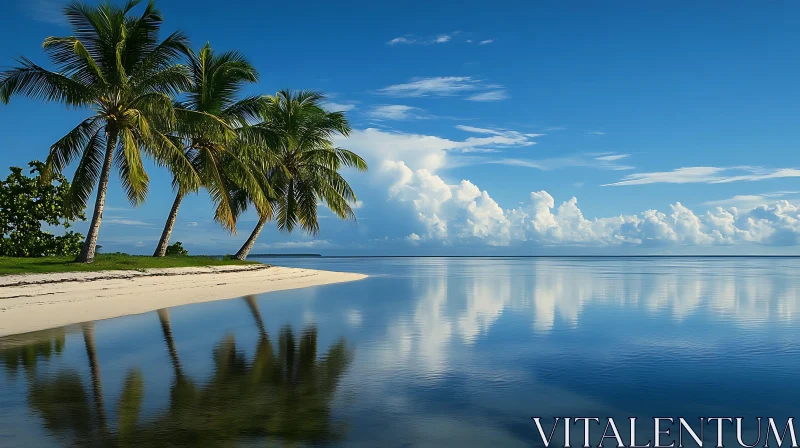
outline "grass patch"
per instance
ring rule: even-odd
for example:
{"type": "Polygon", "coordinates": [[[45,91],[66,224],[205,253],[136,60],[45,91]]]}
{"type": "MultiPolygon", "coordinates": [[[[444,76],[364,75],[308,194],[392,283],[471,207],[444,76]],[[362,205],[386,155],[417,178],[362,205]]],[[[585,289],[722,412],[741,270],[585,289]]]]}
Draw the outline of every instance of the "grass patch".
{"type": "Polygon", "coordinates": [[[28,258],[0,257],[0,275],[65,272],[86,272],[116,270],[139,270],[157,268],[190,267],[236,265],[259,264],[255,262],[234,260],[223,260],[219,258],[204,256],[168,256],[164,257],[138,256],[119,254],[99,254],[92,264],[74,262],[74,257],[50,257],[28,258]]]}

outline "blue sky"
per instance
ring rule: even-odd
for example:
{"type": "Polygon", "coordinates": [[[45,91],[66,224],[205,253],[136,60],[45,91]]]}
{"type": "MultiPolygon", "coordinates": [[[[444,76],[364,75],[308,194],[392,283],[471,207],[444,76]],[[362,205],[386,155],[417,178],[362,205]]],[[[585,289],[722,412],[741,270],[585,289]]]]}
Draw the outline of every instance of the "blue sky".
{"type": "MultiPolygon", "coordinates": [[[[799,88],[800,6],[797,2],[641,2],[627,1],[447,2],[238,2],[163,0],[157,4],[165,16],[164,30],[184,29],[197,47],[209,41],[216,50],[238,49],[248,56],[261,73],[261,81],[247,92],[271,94],[280,88],[317,89],[329,94],[329,109],[346,110],[354,128],[352,136],[337,143],[363,154],[372,167],[368,174],[346,173],[360,198],[357,223],[340,222],[324,211],[319,236],[283,235],[270,228],[260,237],[256,252],[318,252],[326,254],[741,254],[796,254],[800,224],[799,88]]],[[[18,98],[0,109],[0,166],[21,165],[34,158],[44,159],[49,146],[88,113],[18,98]]],[[[114,181],[100,237],[104,249],[151,253],[173,198],[167,173],[150,166],[151,190],[146,205],[131,210],[118,184],[114,181]]],[[[46,36],[70,34],[58,11],[63,3],[56,0],[10,0],[0,17],[0,65],[8,67],[19,54],[45,64],[41,43],[46,36]]],[[[238,235],[229,236],[214,224],[208,199],[201,194],[184,202],[173,237],[194,253],[234,253],[254,223],[254,216],[243,217],[238,235]]]]}

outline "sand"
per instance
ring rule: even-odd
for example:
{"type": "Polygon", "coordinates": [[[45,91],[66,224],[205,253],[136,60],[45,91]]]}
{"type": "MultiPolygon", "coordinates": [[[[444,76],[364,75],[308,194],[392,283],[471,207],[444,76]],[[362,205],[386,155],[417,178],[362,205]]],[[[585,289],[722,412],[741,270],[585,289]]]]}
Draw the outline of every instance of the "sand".
{"type": "Polygon", "coordinates": [[[246,295],[359,280],[367,277],[361,274],[257,265],[189,268],[151,269],[139,271],[110,271],[0,276],[0,337],[58,327],[66,325],[148,312],[163,308],[240,297],[246,295]]]}

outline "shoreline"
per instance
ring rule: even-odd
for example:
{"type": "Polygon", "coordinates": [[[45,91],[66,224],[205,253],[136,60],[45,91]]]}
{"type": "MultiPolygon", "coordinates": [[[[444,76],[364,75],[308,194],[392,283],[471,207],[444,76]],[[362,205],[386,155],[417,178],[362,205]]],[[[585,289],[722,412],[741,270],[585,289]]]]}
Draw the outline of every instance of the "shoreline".
{"type": "Polygon", "coordinates": [[[150,312],[163,308],[235,298],[248,295],[360,280],[368,276],[361,274],[259,265],[225,266],[135,270],[10,275],[0,277],[0,337],[54,328],[68,325],[150,312]]]}

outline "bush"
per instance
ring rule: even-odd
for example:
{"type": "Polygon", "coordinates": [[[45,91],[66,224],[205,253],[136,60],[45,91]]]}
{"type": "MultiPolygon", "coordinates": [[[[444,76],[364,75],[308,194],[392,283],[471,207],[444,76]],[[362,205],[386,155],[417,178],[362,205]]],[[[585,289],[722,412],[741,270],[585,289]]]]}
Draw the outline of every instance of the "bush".
{"type": "Polygon", "coordinates": [[[182,246],[181,242],[177,242],[173,244],[168,246],[166,250],[166,255],[178,255],[183,256],[188,255],[188,251],[182,246]]]}
{"type": "Polygon", "coordinates": [[[74,256],[79,253],[84,239],[82,234],[66,230],[63,235],[55,235],[41,229],[43,224],[68,229],[75,220],[86,220],[83,212],[73,212],[68,203],[70,184],[62,175],[54,175],[51,182],[45,182],[41,176],[45,164],[38,161],[33,161],[28,164],[34,177],[29,177],[23,174],[23,168],[10,166],[11,173],[6,180],[0,182],[0,256],[25,257],[56,256],[74,256]]]}

